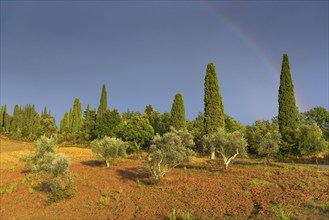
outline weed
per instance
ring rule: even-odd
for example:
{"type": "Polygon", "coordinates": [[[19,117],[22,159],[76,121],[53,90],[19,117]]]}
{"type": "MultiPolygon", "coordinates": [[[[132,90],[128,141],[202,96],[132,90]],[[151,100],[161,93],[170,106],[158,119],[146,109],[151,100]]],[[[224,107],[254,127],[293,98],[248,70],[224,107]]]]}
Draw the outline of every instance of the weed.
{"type": "Polygon", "coordinates": [[[10,194],[16,191],[17,187],[17,182],[13,182],[9,187],[9,189],[8,187],[6,191],[9,195],[10,194]]]}
{"type": "Polygon", "coordinates": [[[184,212],[181,214],[181,218],[179,219],[184,220],[195,220],[198,218],[194,217],[193,216],[189,211],[185,213],[184,212]]]}
{"type": "Polygon", "coordinates": [[[119,187],[118,192],[120,194],[124,193],[123,192],[123,191],[122,187],[119,187]]]}
{"type": "Polygon", "coordinates": [[[329,201],[325,202],[322,206],[321,204],[321,209],[325,212],[329,212],[329,201]]]}
{"type": "Polygon", "coordinates": [[[174,207],[173,209],[169,216],[168,215],[169,220],[176,220],[176,211],[174,207]]]}
{"type": "Polygon", "coordinates": [[[104,206],[107,206],[109,204],[110,200],[109,196],[110,192],[107,188],[104,192],[103,191],[100,199],[100,204],[104,206]]]}
{"type": "Polygon", "coordinates": [[[0,183],[0,195],[2,195],[6,193],[10,194],[16,191],[17,189],[17,183],[16,181],[12,183],[11,183],[9,187],[7,189],[1,181],[0,183]]]}
{"type": "Polygon", "coordinates": [[[115,201],[118,201],[120,198],[120,194],[118,193],[117,192],[114,196],[115,201]]]}
{"type": "Polygon", "coordinates": [[[282,220],[290,220],[291,218],[291,213],[287,211],[285,211],[283,207],[280,205],[277,207],[277,214],[279,219],[282,220]]]}
{"type": "Polygon", "coordinates": [[[251,183],[253,186],[258,186],[260,183],[261,182],[257,179],[253,179],[252,178],[251,183]]]}
{"type": "Polygon", "coordinates": [[[267,171],[267,172],[264,173],[264,177],[268,179],[270,177],[271,173],[267,171]]]}

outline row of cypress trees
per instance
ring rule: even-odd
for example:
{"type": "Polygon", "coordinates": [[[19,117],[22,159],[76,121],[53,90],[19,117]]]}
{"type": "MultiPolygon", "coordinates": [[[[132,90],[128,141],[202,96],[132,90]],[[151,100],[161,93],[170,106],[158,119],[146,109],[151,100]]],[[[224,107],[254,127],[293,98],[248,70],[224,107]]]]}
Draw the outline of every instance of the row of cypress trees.
{"type": "MultiPolygon", "coordinates": [[[[109,130],[109,127],[116,127],[120,122],[120,114],[116,109],[109,111],[106,87],[107,86],[103,85],[98,109],[91,110],[89,104],[83,116],[80,99],[75,98],[73,106],[68,112],[65,112],[64,116],[60,122],[60,134],[64,135],[64,140],[74,140],[78,137],[88,141],[92,140],[100,136],[104,136],[104,130],[109,130]]],[[[17,137],[29,137],[26,139],[34,139],[42,133],[46,132],[50,135],[56,131],[55,119],[46,110],[39,116],[35,109],[34,105],[28,105],[22,108],[15,106],[13,116],[9,116],[5,104],[0,110],[0,129],[2,133],[10,132],[15,133],[17,137]]],[[[288,153],[292,151],[295,146],[295,131],[299,123],[299,115],[294,94],[294,88],[291,75],[288,55],[284,53],[281,70],[280,83],[278,101],[279,105],[278,120],[279,129],[282,136],[283,142],[281,150],[288,153]]],[[[213,63],[209,63],[206,70],[206,74],[204,82],[204,100],[203,131],[204,135],[215,132],[220,128],[225,128],[225,122],[227,118],[224,112],[224,107],[215,66],[213,63]]],[[[179,130],[187,127],[185,108],[182,94],[178,93],[175,97],[172,106],[170,114],[170,125],[179,130]]],[[[151,124],[156,128],[159,119],[151,124]]],[[[148,117],[152,112],[146,109],[145,112],[148,117]]],[[[149,122],[153,119],[149,117],[149,122]]]]}

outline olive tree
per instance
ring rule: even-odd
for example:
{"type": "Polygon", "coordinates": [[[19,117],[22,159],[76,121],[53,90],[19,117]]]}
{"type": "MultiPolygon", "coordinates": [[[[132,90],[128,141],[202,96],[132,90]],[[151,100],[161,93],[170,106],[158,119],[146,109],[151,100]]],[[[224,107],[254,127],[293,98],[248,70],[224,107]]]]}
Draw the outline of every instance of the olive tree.
{"type": "Polygon", "coordinates": [[[270,164],[270,156],[271,154],[275,154],[279,152],[279,149],[281,141],[281,134],[278,132],[280,131],[271,131],[273,132],[269,132],[264,136],[262,137],[260,142],[258,145],[257,151],[258,155],[262,155],[266,156],[266,163],[269,164],[270,164]]]}
{"type": "Polygon", "coordinates": [[[239,155],[243,156],[246,155],[246,148],[247,144],[242,132],[238,131],[236,131],[232,133],[226,133],[224,129],[221,128],[217,130],[219,131],[204,136],[203,138],[203,142],[204,146],[208,148],[211,152],[215,152],[219,154],[222,158],[225,166],[225,169],[228,169],[230,162],[236,158],[239,155]]]}
{"type": "Polygon", "coordinates": [[[186,130],[180,130],[178,131],[173,128],[170,128],[170,132],[165,133],[162,137],[159,134],[155,135],[152,141],[152,145],[150,147],[148,159],[151,172],[153,176],[157,181],[163,178],[165,174],[173,168],[182,163],[189,162],[191,161],[194,154],[194,150],[188,149],[194,145],[193,136],[186,130]]]}
{"type": "Polygon", "coordinates": [[[111,166],[110,165],[111,160],[113,160],[119,157],[125,156],[128,143],[125,142],[120,139],[107,137],[102,138],[104,139],[95,140],[90,143],[92,151],[96,156],[96,157],[104,161],[105,161],[107,167],[111,166]]]}
{"type": "Polygon", "coordinates": [[[69,171],[70,163],[69,159],[63,154],[55,154],[56,147],[57,143],[56,139],[52,137],[48,138],[45,136],[43,136],[36,141],[36,150],[33,154],[23,157],[22,160],[25,164],[25,168],[31,172],[31,173],[27,175],[27,179],[31,180],[32,187],[33,189],[49,191],[52,192],[48,199],[48,202],[55,202],[62,199],[72,197],[73,195],[72,188],[73,190],[73,182],[69,171]]]}

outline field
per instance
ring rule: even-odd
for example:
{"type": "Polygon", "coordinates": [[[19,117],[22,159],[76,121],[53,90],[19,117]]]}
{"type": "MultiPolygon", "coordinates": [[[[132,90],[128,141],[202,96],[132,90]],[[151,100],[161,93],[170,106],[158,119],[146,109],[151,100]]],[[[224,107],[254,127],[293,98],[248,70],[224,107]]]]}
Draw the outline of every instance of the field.
{"type": "Polygon", "coordinates": [[[291,219],[329,219],[329,169],[323,168],[296,166],[275,166],[267,167],[257,162],[250,160],[242,160],[235,162],[229,170],[223,171],[218,161],[210,161],[205,158],[197,158],[193,163],[178,167],[168,173],[164,181],[157,184],[151,184],[147,161],[145,156],[130,157],[116,161],[110,168],[106,168],[103,164],[95,159],[90,149],[73,147],[59,147],[58,151],[66,154],[71,160],[71,169],[76,188],[75,196],[71,199],[63,200],[50,205],[46,205],[47,197],[46,193],[29,190],[29,185],[24,182],[23,164],[18,160],[22,155],[30,153],[33,149],[33,143],[19,142],[1,139],[1,202],[0,219],[168,219],[174,208],[178,218],[185,213],[189,213],[198,219],[278,219],[286,215],[290,215],[291,219]]]}

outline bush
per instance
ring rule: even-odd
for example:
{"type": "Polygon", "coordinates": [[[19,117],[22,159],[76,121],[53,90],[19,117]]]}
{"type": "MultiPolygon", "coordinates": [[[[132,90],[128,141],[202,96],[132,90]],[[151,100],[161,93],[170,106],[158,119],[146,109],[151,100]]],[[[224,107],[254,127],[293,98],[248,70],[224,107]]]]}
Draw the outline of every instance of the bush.
{"type": "Polygon", "coordinates": [[[68,158],[63,154],[55,155],[56,143],[56,139],[43,136],[37,140],[36,145],[36,149],[35,153],[22,159],[25,163],[25,167],[31,171],[32,173],[26,176],[29,181],[34,189],[49,191],[51,193],[48,199],[48,202],[51,203],[65,198],[69,198],[73,196],[73,192],[71,191],[73,188],[73,182],[69,170],[70,162],[68,158]]]}
{"type": "Polygon", "coordinates": [[[104,139],[96,140],[92,141],[91,144],[92,150],[96,157],[105,161],[107,167],[111,166],[110,165],[110,161],[115,159],[126,155],[126,149],[128,145],[127,143],[122,141],[121,139],[106,137],[102,138],[104,139]]]}
{"type": "Polygon", "coordinates": [[[170,132],[166,133],[161,137],[158,133],[153,139],[152,144],[150,148],[148,159],[151,172],[153,176],[156,180],[162,179],[165,174],[171,169],[180,164],[186,162],[190,162],[194,154],[193,150],[186,148],[188,147],[192,147],[194,144],[193,140],[193,136],[186,130],[177,131],[172,127],[170,132]]]}

